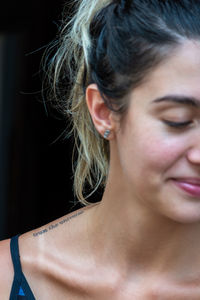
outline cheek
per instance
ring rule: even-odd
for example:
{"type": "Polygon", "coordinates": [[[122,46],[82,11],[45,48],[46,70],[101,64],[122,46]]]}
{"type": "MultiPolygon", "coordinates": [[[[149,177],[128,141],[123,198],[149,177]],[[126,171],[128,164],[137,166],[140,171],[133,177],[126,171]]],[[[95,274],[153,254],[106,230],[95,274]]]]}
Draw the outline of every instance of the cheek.
{"type": "Polygon", "coordinates": [[[142,170],[146,169],[146,172],[151,173],[155,171],[159,171],[164,172],[168,170],[172,166],[184,155],[185,149],[186,144],[184,140],[176,137],[172,137],[160,134],[161,135],[154,135],[149,133],[144,133],[143,138],[139,138],[134,151],[136,156],[138,156],[138,161],[140,161],[140,166],[142,170]]]}
{"type": "Polygon", "coordinates": [[[167,171],[177,163],[181,157],[182,158],[186,151],[188,143],[188,139],[185,135],[177,133],[171,133],[159,122],[142,116],[139,114],[133,118],[129,118],[124,129],[119,135],[118,146],[119,153],[122,169],[128,176],[132,180],[137,181],[143,177],[148,178],[148,181],[154,180],[157,181],[160,176],[165,176],[167,171]]]}
{"type": "Polygon", "coordinates": [[[173,136],[170,134],[166,134],[166,132],[160,131],[156,128],[150,127],[151,129],[150,131],[147,125],[142,131],[141,128],[132,132],[131,139],[129,137],[129,146],[130,151],[131,152],[127,153],[128,159],[134,162],[133,168],[137,169],[137,174],[145,175],[152,174],[156,172],[165,172],[178,161],[180,157],[182,157],[186,150],[187,142],[184,137],[180,136],[173,136]]]}

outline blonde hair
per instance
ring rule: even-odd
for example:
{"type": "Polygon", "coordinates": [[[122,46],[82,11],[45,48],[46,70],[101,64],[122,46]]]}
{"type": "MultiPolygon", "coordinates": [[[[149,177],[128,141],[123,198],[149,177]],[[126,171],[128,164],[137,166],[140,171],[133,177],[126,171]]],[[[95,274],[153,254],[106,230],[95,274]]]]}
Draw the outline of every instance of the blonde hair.
{"type": "MultiPolygon", "coordinates": [[[[51,45],[45,54],[47,60],[50,52],[56,48],[56,51],[48,65],[48,69],[46,73],[46,78],[48,81],[48,86],[51,86],[51,92],[54,100],[64,104],[64,113],[70,117],[71,130],[70,133],[74,135],[76,152],[75,160],[73,155],[74,187],[74,191],[79,201],[86,205],[88,204],[87,198],[97,190],[100,185],[105,185],[109,166],[109,148],[108,141],[104,140],[95,129],[87,107],[85,93],[82,86],[83,77],[86,76],[86,83],[88,80],[88,72],[89,68],[88,59],[91,43],[89,32],[90,24],[96,13],[111,2],[110,0],[77,0],[70,3],[68,2],[67,6],[73,5],[75,12],[74,16],[69,16],[66,23],[66,18],[64,15],[62,28],[55,43],[51,45]],[[69,75],[68,80],[71,84],[67,94],[66,87],[63,88],[60,83],[67,73],[69,75]],[[92,190],[88,196],[85,192],[85,187],[89,185],[92,190]]],[[[60,108],[63,110],[63,106],[60,108]]]]}

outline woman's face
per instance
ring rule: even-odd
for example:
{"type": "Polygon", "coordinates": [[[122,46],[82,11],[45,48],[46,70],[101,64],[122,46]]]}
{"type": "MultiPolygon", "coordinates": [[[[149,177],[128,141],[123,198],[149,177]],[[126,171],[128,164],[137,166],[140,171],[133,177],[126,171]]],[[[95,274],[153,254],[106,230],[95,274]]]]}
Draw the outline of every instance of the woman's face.
{"type": "MultiPolygon", "coordinates": [[[[117,157],[121,181],[125,181],[131,194],[132,198],[154,211],[176,221],[186,223],[200,221],[200,43],[190,41],[181,46],[174,52],[172,56],[151,72],[146,82],[132,92],[130,96],[130,104],[128,112],[120,128],[117,132],[114,142],[114,156],[117,157]]],[[[113,151],[113,146],[111,141],[111,151],[113,151]]]]}

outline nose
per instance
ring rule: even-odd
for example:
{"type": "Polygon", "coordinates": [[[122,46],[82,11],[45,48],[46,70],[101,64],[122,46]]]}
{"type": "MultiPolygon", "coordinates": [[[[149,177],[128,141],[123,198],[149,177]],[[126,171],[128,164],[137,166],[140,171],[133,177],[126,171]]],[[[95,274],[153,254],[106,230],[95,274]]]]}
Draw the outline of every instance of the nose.
{"type": "Polygon", "coordinates": [[[188,150],[187,154],[187,158],[190,162],[191,163],[196,164],[200,164],[200,139],[199,137],[199,141],[198,145],[197,145],[194,147],[188,150]]]}

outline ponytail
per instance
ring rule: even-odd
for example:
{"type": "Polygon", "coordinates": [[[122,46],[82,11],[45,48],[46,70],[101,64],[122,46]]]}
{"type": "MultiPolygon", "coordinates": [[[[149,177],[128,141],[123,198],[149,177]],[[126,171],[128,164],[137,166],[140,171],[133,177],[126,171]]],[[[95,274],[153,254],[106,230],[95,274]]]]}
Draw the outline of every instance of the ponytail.
{"type": "MultiPolygon", "coordinates": [[[[54,101],[60,105],[60,109],[69,117],[71,126],[70,133],[74,135],[75,143],[73,154],[74,187],[74,191],[79,201],[86,205],[88,204],[87,198],[102,184],[104,185],[106,180],[108,171],[109,151],[108,141],[103,140],[96,130],[91,119],[86,103],[85,92],[83,88],[83,79],[87,85],[88,79],[88,74],[89,66],[88,59],[91,46],[91,41],[89,33],[90,24],[95,15],[104,7],[112,1],[109,0],[75,0],[75,14],[66,24],[62,25],[62,29],[59,34],[56,44],[48,50],[47,59],[52,49],[57,49],[48,65],[47,78],[48,84],[51,88],[50,94],[54,101]],[[85,193],[85,187],[89,185],[93,191],[87,195],[85,193]]],[[[66,17],[64,17],[63,23],[66,23],[66,17]]]]}

